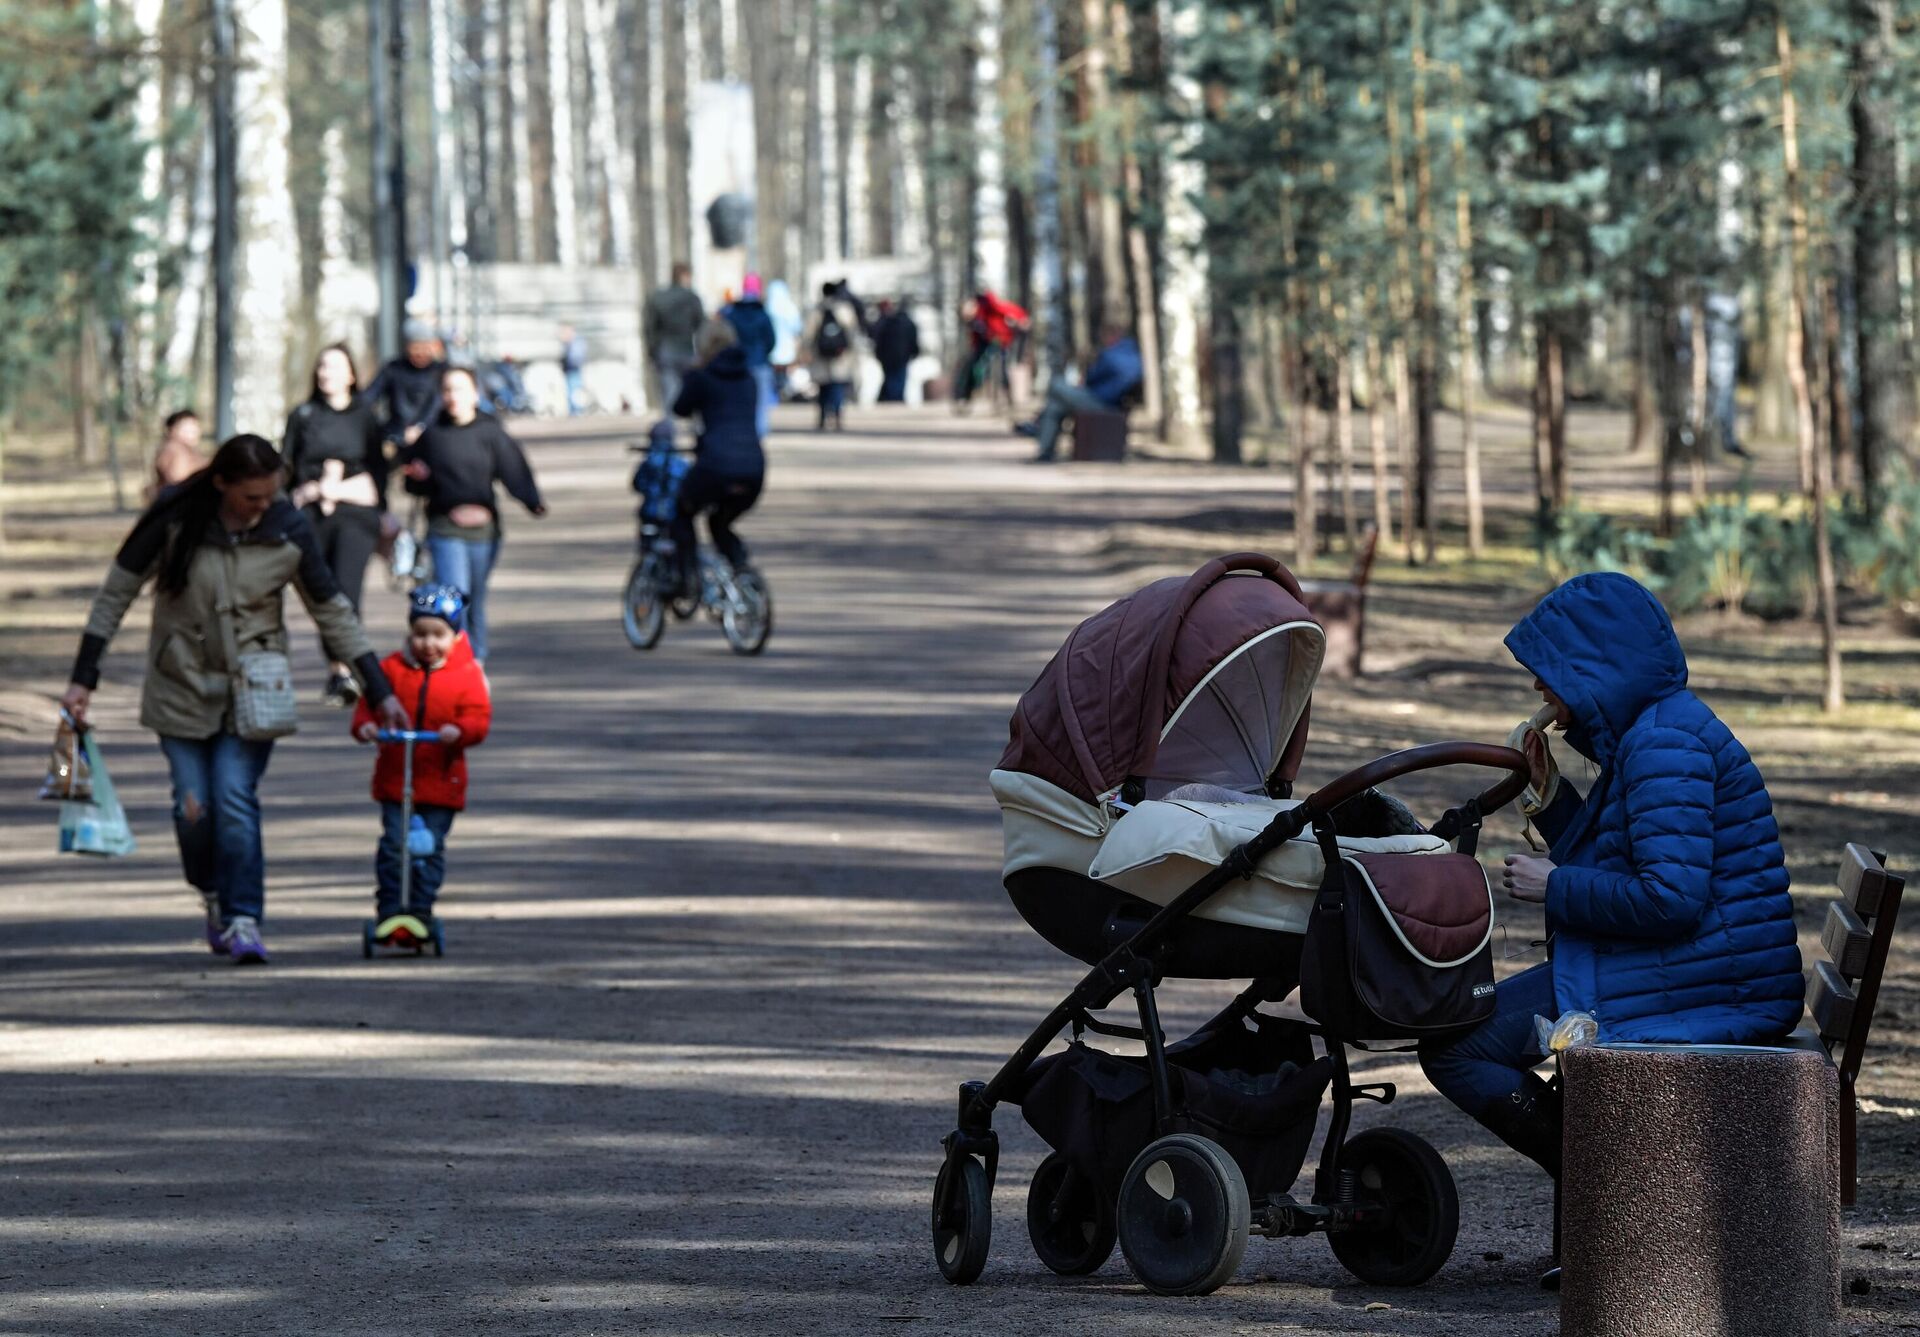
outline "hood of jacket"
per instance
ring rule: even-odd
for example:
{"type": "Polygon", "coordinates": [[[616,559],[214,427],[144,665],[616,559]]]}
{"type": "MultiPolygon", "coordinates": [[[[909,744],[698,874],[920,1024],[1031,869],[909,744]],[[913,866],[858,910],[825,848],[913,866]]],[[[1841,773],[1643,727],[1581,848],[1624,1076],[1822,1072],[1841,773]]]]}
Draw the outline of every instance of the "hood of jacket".
{"type": "Polygon", "coordinates": [[[1616,754],[1621,736],[1649,706],[1685,688],[1688,678],[1685,656],[1668,614],[1653,594],[1633,579],[1619,573],[1601,572],[1576,576],[1550,593],[1508,633],[1505,643],[1516,659],[1567,705],[1574,719],[1566,738],[1578,752],[1605,767],[1616,754]]]}
{"type": "Polygon", "coordinates": [[[705,365],[705,370],[716,377],[732,380],[745,379],[748,375],[748,365],[745,351],[737,345],[731,345],[716,353],[705,365]]]}

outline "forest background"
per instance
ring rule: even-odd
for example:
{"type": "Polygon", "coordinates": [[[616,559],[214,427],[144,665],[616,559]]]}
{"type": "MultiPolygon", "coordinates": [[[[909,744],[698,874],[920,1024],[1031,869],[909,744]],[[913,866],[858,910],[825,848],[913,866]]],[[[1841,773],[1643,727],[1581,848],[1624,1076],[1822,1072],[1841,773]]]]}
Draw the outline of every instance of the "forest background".
{"type": "MultiPolygon", "coordinates": [[[[1837,617],[1851,590],[1913,613],[1920,572],[1914,483],[1916,174],[1909,131],[1920,95],[1909,0],[1357,0],[397,0],[407,228],[423,294],[438,298],[448,275],[522,264],[625,271],[650,290],[707,226],[690,105],[708,85],[744,88],[753,120],[751,268],[793,281],[885,256],[953,348],[962,295],[992,286],[1034,311],[1041,378],[1093,353],[1104,325],[1127,325],[1147,355],[1144,421],[1154,437],[1198,446],[1220,463],[1286,464],[1304,504],[1292,508],[1299,556],[1374,526],[1413,562],[1488,550],[1487,489],[1477,431],[1484,416],[1517,404],[1528,421],[1529,540],[1552,567],[1622,566],[1697,602],[1818,617],[1838,702],[1837,617]],[[1625,408],[1621,458],[1646,460],[1652,515],[1644,530],[1583,511],[1568,482],[1568,412],[1581,403],[1625,408]],[[1798,460],[1790,496],[1712,496],[1708,465],[1717,452],[1785,440],[1798,460]]],[[[383,43],[368,0],[0,0],[0,433],[63,432],[82,464],[207,388],[214,349],[209,282],[212,95],[230,70],[240,111],[241,398],[279,408],[300,395],[313,352],[344,332],[322,301],[329,273],[369,263],[374,231],[369,71],[383,43]]]]}

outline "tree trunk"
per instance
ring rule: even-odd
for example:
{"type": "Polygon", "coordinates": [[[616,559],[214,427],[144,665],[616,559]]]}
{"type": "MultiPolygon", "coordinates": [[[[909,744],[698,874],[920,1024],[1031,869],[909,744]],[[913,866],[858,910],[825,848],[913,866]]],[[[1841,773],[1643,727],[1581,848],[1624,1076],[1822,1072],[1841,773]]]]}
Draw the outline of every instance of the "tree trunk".
{"type": "Polygon", "coordinates": [[[822,85],[824,65],[822,50],[826,37],[825,0],[802,0],[806,17],[807,44],[804,71],[804,105],[802,111],[801,170],[802,198],[800,230],[802,254],[799,258],[802,268],[827,258],[826,202],[825,113],[822,85]]]}
{"type": "Polygon", "coordinates": [[[551,7],[566,0],[526,0],[525,46],[526,60],[526,122],[529,136],[527,169],[532,201],[530,260],[536,263],[554,263],[560,258],[555,172],[556,158],[555,109],[550,48],[551,7]]]}
{"type": "MultiPolygon", "coordinates": [[[[1374,522],[1381,544],[1391,542],[1393,537],[1393,514],[1390,491],[1385,403],[1386,393],[1384,360],[1378,334],[1369,323],[1365,338],[1365,361],[1368,397],[1367,405],[1374,522]]],[[[1370,313],[1377,308],[1370,295],[1368,309],[1370,313]]]]}
{"type": "Polygon", "coordinates": [[[1816,565],[1816,598],[1820,623],[1824,670],[1823,706],[1828,713],[1836,713],[1844,707],[1844,690],[1838,640],[1836,584],[1829,536],[1826,463],[1818,458],[1813,399],[1806,374],[1807,358],[1804,344],[1811,249],[1806,206],[1801,196],[1796,97],[1793,90],[1794,56],[1789,29],[1784,18],[1776,19],[1776,47],[1779,58],[1785,201],[1791,232],[1790,263],[1791,306],[1787,334],[1789,375],[1793,383],[1802,457],[1809,458],[1808,489],[1813,515],[1816,565]]]}
{"type": "MultiPolygon", "coordinates": [[[[1294,475],[1294,554],[1296,567],[1303,571],[1317,553],[1319,500],[1314,465],[1314,439],[1312,427],[1313,378],[1305,358],[1282,354],[1293,371],[1295,392],[1288,432],[1294,475]]],[[[1283,339],[1283,349],[1289,343],[1283,339]]]]}
{"type": "Polygon", "coordinates": [[[1689,445],[1688,459],[1691,497],[1696,506],[1706,501],[1708,485],[1707,459],[1710,387],[1708,361],[1709,352],[1704,298],[1697,294],[1690,306],[1690,337],[1691,379],[1689,411],[1689,445]]]}
{"type": "Polygon", "coordinates": [[[1334,442],[1339,474],[1339,484],[1344,534],[1349,552],[1357,549],[1359,529],[1353,474],[1353,424],[1352,405],[1353,395],[1351,357],[1348,348],[1342,347],[1335,352],[1334,375],[1334,442]]]}
{"type": "MultiPolygon", "coordinates": [[[[1060,163],[1058,84],[1059,43],[1053,0],[1033,0],[1038,57],[1035,126],[1035,248],[1041,279],[1045,360],[1049,381],[1063,374],[1067,363],[1068,313],[1066,283],[1061,254],[1060,163]]],[[[1231,429],[1233,458],[1238,458],[1241,411],[1239,405],[1238,329],[1233,311],[1229,305],[1211,316],[1227,336],[1235,366],[1231,429]]],[[[1216,458],[1221,448],[1221,424],[1215,423],[1216,458]]]]}
{"type": "Polygon", "coordinates": [[[634,266],[631,156],[621,151],[610,55],[613,32],[608,16],[609,0],[582,0],[582,32],[591,84],[589,99],[591,134],[587,137],[595,170],[593,186],[599,222],[599,262],[604,265],[634,266]]]}
{"type": "Polygon", "coordinates": [[[1560,382],[1561,349],[1555,322],[1549,314],[1540,313],[1535,320],[1535,374],[1533,383],[1532,434],[1536,496],[1536,522],[1543,541],[1556,511],[1554,475],[1554,426],[1556,414],[1556,388],[1560,382]]]}
{"type": "MultiPolygon", "coordinates": [[[[1390,291],[1392,323],[1395,330],[1391,356],[1394,379],[1396,438],[1401,464],[1401,531],[1405,544],[1405,559],[1410,566],[1417,561],[1418,521],[1414,439],[1416,409],[1412,389],[1413,380],[1407,338],[1418,340],[1414,268],[1407,234],[1409,210],[1398,96],[1391,59],[1383,64],[1383,97],[1387,135],[1389,200],[1387,208],[1387,233],[1394,255],[1394,280],[1390,291]]],[[[1380,41],[1383,51],[1394,46],[1388,7],[1383,6],[1380,17],[1380,41]]]]}
{"type": "Polygon", "coordinates": [[[238,134],[237,162],[242,163],[240,202],[242,224],[236,253],[234,409],[236,429],[277,438],[296,379],[292,374],[286,314],[298,304],[298,243],[292,209],[288,151],[290,122],[287,100],[286,6],[279,0],[239,0],[235,5],[236,28],[240,35],[235,81],[238,134]]]}
{"type": "Polygon", "coordinates": [[[1132,90],[1123,95],[1122,146],[1121,152],[1127,255],[1136,332],[1143,359],[1142,408],[1159,440],[1166,441],[1170,431],[1164,350],[1161,289],[1164,209],[1157,131],[1148,118],[1167,101],[1166,77],[1160,51],[1157,9],[1149,4],[1137,19],[1129,13],[1130,0],[1113,0],[1112,23],[1119,49],[1124,53],[1126,86],[1132,90]]]}
{"type": "MultiPolygon", "coordinates": [[[[1855,335],[1860,388],[1861,427],[1858,451],[1862,493],[1870,508],[1875,501],[1883,463],[1906,452],[1915,412],[1913,376],[1903,335],[1896,193],[1898,186],[1898,103],[1889,86],[1893,70],[1896,0],[1850,0],[1854,38],[1849,106],[1853,134],[1855,335]]],[[[1836,433],[1834,459],[1845,457],[1836,433]]]]}
{"type": "Polygon", "coordinates": [[[692,209],[690,175],[691,152],[687,78],[689,57],[686,24],[686,0],[662,0],[661,61],[663,100],[662,117],[665,136],[665,179],[666,230],[670,263],[690,263],[692,251],[692,209]]]}
{"type": "Polygon", "coordinates": [[[854,158],[857,62],[843,56],[836,50],[832,60],[832,80],[834,144],[833,191],[833,221],[834,253],[842,260],[851,258],[853,251],[853,210],[851,174],[854,158]]]}
{"type": "Polygon", "coordinates": [[[1417,529],[1414,502],[1414,447],[1411,376],[1405,343],[1397,338],[1392,347],[1391,358],[1394,387],[1396,441],[1400,487],[1400,528],[1405,547],[1405,560],[1410,567],[1416,560],[1415,548],[1417,529]]]}
{"type": "MultiPolygon", "coordinates": [[[[1452,108],[1451,127],[1453,169],[1456,183],[1455,216],[1456,245],[1459,252],[1456,301],[1456,332],[1463,478],[1466,496],[1468,555],[1477,559],[1484,553],[1485,533],[1481,465],[1476,418],[1477,371],[1473,320],[1475,308],[1474,234],[1464,112],[1467,101],[1461,65],[1456,61],[1449,63],[1452,108]]],[[[1457,31],[1459,24],[1458,0],[1449,0],[1449,26],[1457,31]]]]}
{"type": "Polygon", "coordinates": [[[1632,353],[1633,363],[1630,396],[1631,414],[1627,447],[1629,455],[1638,456],[1652,451],[1656,446],[1659,430],[1659,410],[1655,388],[1654,349],[1651,318],[1644,302],[1635,300],[1632,305],[1632,353]]]}
{"type": "Polygon", "coordinates": [[[777,150],[785,118],[781,115],[785,81],[789,77],[784,26],[786,0],[756,0],[742,10],[751,89],[756,147],[754,174],[756,200],[754,266],[765,275],[785,275],[791,271],[786,251],[785,159],[777,150]]]}
{"type": "Polygon", "coordinates": [[[869,58],[868,64],[870,73],[866,133],[867,253],[874,255],[893,255],[896,251],[896,229],[893,72],[885,60],[869,58]]]}
{"type": "Polygon", "coordinates": [[[529,194],[527,176],[521,171],[522,147],[528,140],[524,103],[525,65],[520,6],[512,0],[490,0],[499,37],[496,48],[500,74],[497,91],[498,151],[493,260],[518,263],[526,258],[527,235],[523,225],[522,199],[529,194]]]}
{"type": "Polygon", "coordinates": [[[1434,561],[1437,531],[1437,505],[1435,483],[1438,450],[1435,419],[1437,410],[1439,322],[1437,303],[1438,275],[1432,204],[1431,144],[1427,120],[1426,89],[1427,57],[1424,42],[1424,0],[1410,0],[1410,20],[1413,64],[1412,119],[1415,177],[1415,225],[1420,261],[1415,303],[1414,358],[1416,441],[1415,513],[1425,562],[1434,561]]]}
{"type": "MultiPolygon", "coordinates": [[[[1826,401],[1827,425],[1823,463],[1830,488],[1839,486],[1844,462],[1855,458],[1854,412],[1844,352],[1844,324],[1838,281],[1830,275],[1822,284],[1821,311],[1822,346],[1826,371],[1826,401]]],[[[1863,467],[1862,488],[1864,494],[1865,482],[1863,467]]]]}
{"type": "Polygon", "coordinates": [[[652,99],[656,81],[653,59],[653,0],[631,0],[634,6],[629,34],[628,61],[632,76],[625,100],[629,110],[629,139],[633,162],[631,204],[636,259],[641,300],[668,275],[661,262],[656,203],[657,193],[654,154],[655,126],[652,99]]]}
{"type": "MultiPolygon", "coordinates": [[[[724,5],[723,0],[682,0],[697,5],[698,32],[701,79],[708,81],[723,81],[731,77],[730,54],[727,49],[724,5]]],[[[751,4],[758,4],[763,0],[751,0],[751,4]]],[[[666,0],[670,4],[676,0],[666,0]]]]}

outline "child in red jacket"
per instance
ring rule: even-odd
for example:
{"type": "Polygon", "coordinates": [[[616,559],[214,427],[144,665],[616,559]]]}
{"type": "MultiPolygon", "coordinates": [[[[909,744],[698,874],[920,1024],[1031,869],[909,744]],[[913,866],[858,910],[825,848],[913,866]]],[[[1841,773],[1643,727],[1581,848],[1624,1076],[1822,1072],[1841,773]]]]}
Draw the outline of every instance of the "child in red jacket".
{"type": "MultiPolygon", "coordinates": [[[[410,913],[430,924],[435,897],[444,879],[446,839],[456,814],[465,807],[467,781],[466,750],[483,742],[490,728],[491,710],[488,681],[463,632],[466,598],[451,586],[435,585],[418,587],[410,598],[408,647],[382,663],[397,699],[409,710],[417,731],[438,731],[439,742],[415,744],[413,814],[434,836],[433,854],[415,858],[410,888],[410,913]]],[[[400,872],[409,833],[402,827],[403,744],[385,744],[378,751],[371,792],[383,811],[383,834],[376,853],[377,921],[382,924],[400,912],[400,872]]],[[[362,742],[373,742],[379,726],[363,698],[353,717],[353,734],[362,742]]]]}

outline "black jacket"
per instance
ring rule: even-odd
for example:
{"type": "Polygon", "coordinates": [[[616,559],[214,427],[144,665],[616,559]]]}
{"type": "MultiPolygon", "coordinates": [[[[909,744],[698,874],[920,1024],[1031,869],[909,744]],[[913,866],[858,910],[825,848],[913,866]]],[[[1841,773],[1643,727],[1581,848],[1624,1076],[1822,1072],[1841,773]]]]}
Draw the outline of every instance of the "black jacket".
{"type": "Polygon", "coordinates": [[[757,388],[747,369],[746,354],[736,345],[721,350],[706,365],[689,370],[672,411],[677,415],[702,419],[695,462],[713,473],[732,478],[763,476],[765,461],[756,423],[757,388]]]}
{"type": "Polygon", "coordinates": [[[429,477],[424,480],[406,479],[406,491],[426,498],[429,518],[445,516],[454,507],[467,504],[483,506],[498,517],[495,488],[497,482],[530,511],[544,510],[544,503],[532,472],[521,449],[493,416],[479,412],[468,425],[457,425],[443,417],[429,426],[414,445],[401,453],[402,465],[421,459],[428,465],[429,477]]]}
{"type": "Polygon", "coordinates": [[[363,396],[368,404],[385,408],[385,439],[402,442],[406,428],[430,424],[438,415],[441,407],[441,382],[447,364],[436,362],[418,369],[405,356],[389,362],[381,371],[363,396]]]}
{"type": "Polygon", "coordinates": [[[340,460],[346,478],[369,473],[384,509],[388,471],[381,431],[368,400],[357,396],[345,411],[335,411],[318,395],[293,409],[287,422],[283,453],[294,487],[321,478],[327,460],[340,460]]]}
{"type": "Polygon", "coordinates": [[[871,332],[874,355],[883,368],[904,367],[920,355],[917,326],[906,312],[897,310],[875,320],[871,332]]]}

